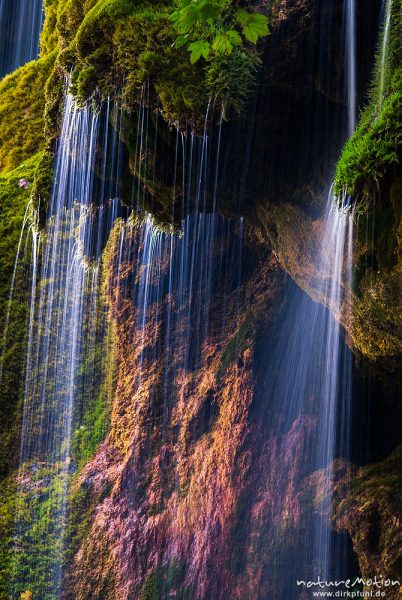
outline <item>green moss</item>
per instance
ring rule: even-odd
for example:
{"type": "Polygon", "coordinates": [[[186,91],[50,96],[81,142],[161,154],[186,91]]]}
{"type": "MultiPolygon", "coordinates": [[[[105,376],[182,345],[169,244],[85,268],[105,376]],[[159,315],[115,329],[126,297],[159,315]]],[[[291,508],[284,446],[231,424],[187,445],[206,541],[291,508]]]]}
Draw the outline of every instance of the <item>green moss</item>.
{"type": "Polygon", "coordinates": [[[45,15],[44,24],[42,29],[40,42],[41,52],[41,56],[45,56],[49,54],[58,47],[59,37],[58,27],[57,27],[59,18],[63,7],[65,3],[63,0],[44,0],[44,9],[45,15]]]}
{"type": "Polygon", "coordinates": [[[45,146],[43,113],[45,104],[45,84],[52,70],[56,55],[53,53],[37,61],[30,62],[5,78],[0,83],[0,173],[13,170],[45,146]]]}
{"type": "Polygon", "coordinates": [[[184,577],[184,567],[182,563],[176,559],[172,559],[169,563],[158,565],[148,576],[145,581],[139,596],[139,600],[168,600],[168,598],[174,597],[178,600],[189,600],[192,596],[190,588],[181,588],[184,577]]]}
{"type": "Polygon", "coordinates": [[[389,457],[379,463],[362,467],[352,476],[340,481],[337,487],[336,500],[334,504],[334,521],[340,529],[348,529],[356,552],[363,577],[371,577],[374,568],[385,578],[401,578],[402,554],[402,528],[400,522],[400,516],[402,509],[402,446],[398,446],[389,457]]]}
{"type": "Polygon", "coordinates": [[[71,79],[71,90],[80,103],[85,103],[96,95],[102,98],[120,96],[124,109],[130,112],[140,103],[143,85],[147,85],[147,103],[159,107],[166,120],[197,123],[202,124],[209,98],[225,104],[226,113],[241,110],[253,86],[255,71],[259,64],[257,52],[251,47],[238,49],[230,55],[219,55],[207,64],[191,64],[187,49],[174,47],[177,32],[172,23],[171,14],[176,4],[171,0],[161,0],[157,2],[117,0],[68,1],[62,7],[54,0],[47,7],[48,21],[48,31],[43,35],[42,46],[44,50],[55,47],[57,36],[63,52],[59,57],[58,65],[67,73],[73,68],[71,79]],[[57,19],[57,32],[53,25],[57,19]]]}
{"type": "MultiPolygon", "coordinates": [[[[74,556],[82,547],[83,542],[88,538],[95,514],[103,500],[109,496],[112,490],[112,484],[106,481],[101,491],[95,491],[90,481],[85,480],[80,482],[79,486],[73,484],[67,500],[65,539],[63,557],[63,571],[64,575],[63,588],[63,597],[74,600],[76,596],[76,586],[73,562],[74,556]]],[[[105,554],[98,558],[101,562],[102,568],[98,580],[94,581],[93,598],[115,598],[115,583],[113,573],[104,571],[107,562],[105,554]]]]}
{"type": "Polygon", "coordinates": [[[0,547],[0,599],[19,599],[21,594],[28,591],[32,592],[34,598],[40,598],[44,600],[53,600],[57,597],[54,592],[54,582],[62,556],[63,546],[61,513],[63,493],[67,475],[61,466],[50,467],[39,463],[28,464],[20,474],[18,485],[15,475],[4,480],[0,485],[0,527],[2,543],[0,547]],[[35,545],[35,555],[31,553],[35,545]],[[18,514],[18,525],[15,519],[18,514]]]}
{"type": "Polygon", "coordinates": [[[93,457],[99,445],[105,438],[109,428],[109,408],[105,399],[105,391],[102,389],[95,399],[89,405],[86,409],[82,423],[75,431],[72,440],[72,451],[74,456],[80,468],[93,457]]]}
{"type": "Polygon", "coordinates": [[[72,558],[79,548],[82,540],[85,539],[90,527],[93,514],[92,495],[92,487],[89,485],[83,485],[69,494],[66,530],[66,554],[63,558],[68,565],[72,558]]]}
{"type": "MultiPolygon", "coordinates": [[[[110,352],[104,341],[99,340],[94,347],[86,352],[86,360],[80,371],[80,375],[82,383],[80,392],[83,413],[74,432],[72,439],[72,455],[78,466],[78,470],[88,462],[94,455],[100,443],[104,440],[109,429],[110,417],[110,400],[113,387],[113,365],[110,352]],[[87,386],[86,372],[94,372],[94,379],[100,383],[94,390],[91,385],[91,395],[88,399],[85,390],[87,386]],[[109,357],[105,362],[105,355],[109,357]]],[[[76,401],[79,402],[80,396],[76,401]]]]}
{"type": "Polygon", "coordinates": [[[236,360],[246,348],[249,340],[253,337],[255,330],[255,325],[251,322],[247,321],[243,321],[235,334],[229,342],[223,352],[222,352],[219,369],[217,374],[217,378],[220,379],[229,366],[236,361],[236,360]]]}
{"type": "Polygon", "coordinates": [[[401,1],[397,0],[392,5],[391,25],[385,63],[383,66],[381,46],[378,52],[374,78],[369,104],[363,112],[356,132],[348,141],[337,166],[335,182],[335,192],[340,195],[344,192],[356,198],[359,212],[365,212],[378,196],[387,179],[396,169],[400,169],[402,154],[402,70],[401,58],[402,50],[401,25],[401,1]]]}
{"type": "Polygon", "coordinates": [[[10,300],[10,289],[22,225],[29,201],[34,178],[41,157],[39,153],[14,170],[0,177],[0,303],[1,343],[3,350],[1,361],[2,374],[0,392],[0,475],[4,475],[14,460],[15,446],[18,442],[18,416],[20,408],[20,394],[23,376],[25,344],[25,324],[26,320],[30,254],[31,244],[27,226],[22,242],[18,267],[15,272],[15,292],[10,300]],[[9,331],[13,333],[3,340],[4,325],[9,313],[9,331]],[[18,185],[21,179],[31,185],[26,189],[18,185]]]}
{"type": "Polygon", "coordinates": [[[402,23],[402,0],[396,0],[392,5],[389,35],[385,54],[383,35],[380,41],[368,105],[362,114],[356,131],[346,144],[336,170],[335,191],[340,197],[344,192],[354,198],[359,219],[357,223],[352,287],[354,294],[352,337],[357,350],[374,360],[386,356],[393,361],[402,351],[400,305],[401,283],[401,236],[402,126],[402,39],[400,34],[402,23]]]}
{"type": "Polygon", "coordinates": [[[98,447],[104,440],[109,430],[111,409],[116,383],[115,354],[115,335],[112,323],[108,323],[107,304],[101,292],[104,288],[106,274],[103,265],[108,260],[106,251],[103,256],[103,261],[100,268],[100,279],[96,318],[91,314],[88,322],[84,322],[85,336],[88,344],[83,353],[85,359],[78,372],[75,407],[76,411],[75,417],[76,427],[72,437],[71,454],[77,466],[78,472],[95,454],[98,447]]]}
{"type": "Polygon", "coordinates": [[[224,107],[224,110],[233,110],[238,113],[242,110],[244,105],[253,89],[255,85],[255,74],[261,63],[259,56],[255,51],[245,51],[242,49],[237,49],[228,56],[217,56],[212,62],[206,73],[206,82],[210,95],[224,107]]]}

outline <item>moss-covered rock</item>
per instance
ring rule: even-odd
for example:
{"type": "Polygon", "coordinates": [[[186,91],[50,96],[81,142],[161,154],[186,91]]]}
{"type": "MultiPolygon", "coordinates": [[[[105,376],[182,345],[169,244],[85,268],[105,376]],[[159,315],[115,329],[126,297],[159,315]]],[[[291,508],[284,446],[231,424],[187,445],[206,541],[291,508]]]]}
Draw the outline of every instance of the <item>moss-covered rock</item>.
{"type": "MultiPolygon", "coordinates": [[[[340,480],[336,487],[336,500],[334,508],[334,523],[339,531],[347,531],[351,537],[359,562],[362,577],[367,580],[376,576],[385,579],[402,581],[402,447],[400,446],[384,461],[358,469],[352,476],[340,480]]],[[[401,590],[396,585],[386,588],[386,598],[391,600],[400,598],[401,590]]]]}
{"type": "Polygon", "coordinates": [[[356,198],[358,212],[366,212],[389,184],[389,178],[393,176],[395,171],[401,173],[402,148],[402,55],[401,21],[402,9],[400,0],[395,0],[391,5],[391,9],[389,30],[384,28],[375,66],[373,83],[368,104],[361,116],[356,132],[347,142],[337,168],[335,182],[335,192],[339,194],[346,193],[356,198]]]}
{"type": "Polygon", "coordinates": [[[25,361],[24,357],[26,332],[25,327],[27,312],[27,291],[29,283],[31,250],[31,237],[29,231],[29,219],[23,232],[22,227],[25,215],[29,216],[27,212],[34,179],[41,157],[40,152],[15,169],[0,176],[0,298],[1,346],[0,369],[1,376],[0,397],[0,475],[4,475],[15,460],[15,452],[18,442],[20,398],[25,361]],[[20,244],[19,262],[16,266],[17,249],[20,244]],[[14,287],[12,295],[10,293],[13,277],[14,287]],[[12,332],[12,335],[4,336],[8,332],[12,332]]]}
{"type": "Polygon", "coordinates": [[[0,83],[0,172],[5,172],[13,170],[35,154],[45,146],[44,129],[45,85],[50,75],[56,56],[54,52],[36,61],[31,62],[21,67],[15,72],[4,78],[0,83]]]}
{"type": "Polygon", "coordinates": [[[63,465],[50,466],[43,463],[30,463],[1,482],[0,487],[1,498],[0,509],[0,528],[2,544],[0,546],[0,598],[18,600],[22,595],[31,593],[33,598],[40,598],[44,600],[54,600],[56,596],[54,590],[55,582],[60,574],[59,570],[62,562],[63,550],[63,490],[66,485],[67,473],[63,465]],[[32,555],[32,547],[37,551],[32,555]]]}
{"type": "MultiPolygon", "coordinates": [[[[252,46],[238,49],[229,55],[221,55],[208,63],[201,61],[191,65],[187,49],[174,47],[177,35],[170,16],[175,6],[174,1],[162,0],[155,3],[118,0],[99,0],[91,2],[68,2],[57,12],[57,26],[61,48],[65,48],[64,66],[73,69],[71,79],[71,90],[80,102],[84,103],[96,95],[105,98],[111,96],[119,97],[125,109],[130,112],[141,102],[158,107],[167,121],[186,122],[202,125],[209,99],[225,105],[227,112],[241,110],[253,85],[256,68],[259,64],[257,51],[252,46]],[[143,85],[147,86],[144,94],[143,85]]],[[[43,46],[48,47],[49,43],[43,41],[43,46]]]]}

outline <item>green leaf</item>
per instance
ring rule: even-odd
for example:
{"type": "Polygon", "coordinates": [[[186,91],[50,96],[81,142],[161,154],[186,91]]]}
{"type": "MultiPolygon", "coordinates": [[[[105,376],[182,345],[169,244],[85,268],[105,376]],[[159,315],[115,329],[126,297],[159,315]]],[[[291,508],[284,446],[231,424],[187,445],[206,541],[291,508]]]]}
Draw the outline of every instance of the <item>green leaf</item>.
{"type": "Polygon", "coordinates": [[[171,18],[180,34],[186,34],[191,31],[191,30],[196,23],[198,18],[198,12],[190,5],[179,11],[172,12],[171,18]]]}
{"type": "Polygon", "coordinates": [[[195,63],[203,56],[205,60],[209,57],[210,51],[210,44],[204,40],[198,40],[198,41],[191,43],[188,48],[191,54],[190,59],[191,64],[195,63]]]}
{"type": "Polygon", "coordinates": [[[255,44],[259,38],[264,36],[269,33],[268,25],[268,21],[267,17],[259,13],[251,13],[243,9],[239,9],[236,15],[237,20],[242,26],[242,31],[247,40],[255,44]]]}
{"type": "Polygon", "coordinates": [[[226,33],[222,33],[217,35],[214,39],[212,46],[213,50],[218,54],[230,54],[233,49],[233,45],[230,40],[226,33]]]}
{"type": "Polygon", "coordinates": [[[238,31],[232,29],[227,31],[226,34],[233,46],[238,46],[242,45],[242,39],[238,31]]]}
{"type": "Polygon", "coordinates": [[[249,23],[251,15],[253,14],[243,9],[239,9],[236,14],[236,17],[238,21],[241,25],[246,25],[249,23]]]}
{"type": "Polygon", "coordinates": [[[176,48],[179,48],[183,46],[187,43],[189,37],[181,35],[176,39],[175,44],[176,48]]]}
{"type": "Polygon", "coordinates": [[[213,4],[207,3],[201,8],[200,13],[200,18],[204,21],[212,21],[216,19],[217,19],[220,14],[221,10],[218,6],[213,4]]]}
{"type": "Polygon", "coordinates": [[[217,54],[230,54],[232,51],[234,46],[238,46],[242,44],[242,38],[236,30],[229,30],[215,36],[212,46],[214,50],[217,54]]]}

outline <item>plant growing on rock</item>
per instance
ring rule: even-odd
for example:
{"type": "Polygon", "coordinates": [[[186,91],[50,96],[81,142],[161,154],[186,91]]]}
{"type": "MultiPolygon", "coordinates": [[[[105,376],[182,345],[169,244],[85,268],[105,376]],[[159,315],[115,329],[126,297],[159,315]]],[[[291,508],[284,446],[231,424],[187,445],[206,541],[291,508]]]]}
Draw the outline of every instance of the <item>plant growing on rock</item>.
{"type": "Polygon", "coordinates": [[[192,65],[202,57],[208,61],[219,55],[230,55],[235,48],[244,46],[245,41],[255,44],[261,38],[269,34],[267,16],[257,12],[250,12],[242,8],[238,8],[231,0],[180,0],[179,6],[171,15],[172,22],[180,34],[175,43],[177,48],[187,45],[192,65]]]}
{"type": "Polygon", "coordinates": [[[190,63],[194,64],[200,61],[206,63],[205,80],[210,97],[221,102],[224,107],[240,112],[254,82],[254,75],[260,61],[256,47],[257,41],[269,34],[267,15],[246,10],[231,0],[180,0],[177,8],[171,15],[171,21],[178,34],[174,46],[178,48],[187,47],[190,54],[190,63]]]}

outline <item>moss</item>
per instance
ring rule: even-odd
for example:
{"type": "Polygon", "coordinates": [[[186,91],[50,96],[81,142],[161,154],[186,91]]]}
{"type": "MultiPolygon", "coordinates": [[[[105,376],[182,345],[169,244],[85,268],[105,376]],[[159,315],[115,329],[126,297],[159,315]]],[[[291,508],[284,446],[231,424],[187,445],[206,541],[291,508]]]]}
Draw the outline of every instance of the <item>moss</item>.
{"type": "Polygon", "coordinates": [[[184,576],[184,567],[182,563],[176,559],[173,559],[167,563],[158,565],[148,576],[145,581],[139,596],[139,600],[167,600],[173,596],[179,600],[189,600],[192,596],[191,589],[182,587],[184,576]]]}
{"type": "Polygon", "coordinates": [[[96,3],[86,15],[79,26],[72,44],[76,51],[75,69],[72,78],[72,91],[82,103],[89,99],[95,91],[99,91],[102,97],[113,95],[119,92],[126,110],[131,111],[140,103],[142,86],[148,79],[151,83],[151,96],[154,102],[159,101],[163,113],[167,119],[184,120],[204,112],[207,100],[204,87],[203,69],[199,66],[191,66],[186,51],[177,51],[171,47],[176,37],[169,18],[171,3],[159,2],[151,6],[147,3],[125,2],[121,0],[103,0],[96,3]]]}
{"type": "Polygon", "coordinates": [[[21,594],[31,592],[33,596],[45,600],[53,600],[57,597],[54,592],[54,582],[61,559],[63,548],[61,511],[63,494],[67,475],[61,465],[49,466],[38,463],[30,463],[20,472],[18,479],[13,475],[3,481],[0,485],[0,527],[2,542],[0,549],[0,598],[19,599],[21,594]],[[36,552],[33,556],[31,550],[35,543],[36,552]],[[18,526],[14,519],[18,514],[18,526]]]}
{"type": "Polygon", "coordinates": [[[392,5],[391,24],[385,62],[382,66],[382,42],[378,51],[373,84],[368,105],[363,112],[356,132],[348,141],[337,166],[335,182],[335,192],[340,195],[344,192],[356,198],[359,212],[367,211],[387,181],[387,177],[400,167],[402,152],[402,68],[401,60],[402,40],[400,34],[402,23],[401,1],[397,0],[392,5]]]}
{"type": "Polygon", "coordinates": [[[92,498],[92,489],[91,485],[83,485],[69,494],[66,530],[66,552],[64,560],[68,564],[80,546],[81,542],[86,536],[89,531],[93,514],[92,498]]]}
{"type": "Polygon", "coordinates": [[[238,114],[242,109],[255,84],[255,74],[261,63],[260,59],[257,53],[253,51],[248,52],[238,49],[227,57],[223,56],[218,56],[211,64],[206,76],[206,83],[212,97],[224,107],[225,111],[233,109],[238,114]]]}
{"type": "Polygon", "coordinates": [[[92,401],[86,409],[81,425],[78,426],[74,433],[72,441],[72,452],[74,457],[80,468],[93,457],[100,443],[105,439],[109,426],[109,408],[105,400],[104,390],[101,390],[99,394],[92,401]]]}
{"type": "MultiPolygon", "coordinates": [[[[342,530],[347,529],[351,536],[363,577],[369,579],[374,571],[381,573],[382,577],[400,579],[402,575],[402,529],[400,525],[400,517],[402,510],[402,446],[398,446],[393,453],[382,462],[360,468],[351,479],[341,480],[337,487],[336,501],[334,505],[334,520],[338,529],[342,530]]],[[[389,596],[393,598],[398,596],[389,596]]]]}
{"type": "Polygon", "coordinates": [[[61,6],[56,0],[49,0],[46,8],[47,22],[42,39],[42,50],[47,51],[55,46],[58,40],[62,51],[57,64],[67,73],[73,68],[71,79],[71,90],[81,104],[96,96],[103,98],[119,96],[125,109],[130,112],[140,103],[143,85],[148,84],[146,103],[158,106],[167,121],[191,122],[202,126],[209,98],[225,104],[226,112],[241,111],[253,85],[255,72],[259,62],[255,48],[238,49],[229,56],[220,56],[208,65],[197,64],[191,65],[187,49],[173,47],[178,34],[173,26],[170,16],[175,5],[174,1],[162,0],[157,2],[117,0],[68,1],[61,6]]]}
{"type": "Polygon", "coordinates": [[[29,280],[30,240],[27,227],[22,241],[19,261],[15,274],[15,292],[10,300],[10,287],[13,276],[16,256],[23,222],[29,201],[34,178],[41,156],[41,152],[14,170],[0,177],[0,321],[2,325],[0,330],[2,350],[1,365],[2,373],[0,390],[0,475],[5,474],[14,460],[14,451],[18,438],[18,417],[20,406],[20,394],[23,375],[25,343],[25,327],[27,307],[27,297],[29,280]],[[9,313],[9,330],[12,334],[3,339],[5,321],[9,313]],[[30,187],[18,187],[21,180],[25,181],[30,187]]]}
{"type": "Polygon", "coordinates": [[[58,27],[57,27],[59,18],[64,4],[64,0],[44,0],[44,10],[45,14],[44,25],[42,29],[40,41],[41,56],[45,56],[49,54],[58,47],[59,37],[58,27]]]}
{"type": "MultiPolygon", "coordinates": [[[[341,159],[337,167],[335,191],[340,195],[344,189],[350,195],[357,199],[359,210],[366,211],[376,196],[383,180],[399,163],[401,159],[402,131],[402,95],[398,90],[386,99],[379,115],[374,119],[370,108],[366,110],[355,134],[347,143],[341,159]]],[[[398,80],[398,86],[402,87],[402,75],[398,80]]]]}
{"type": "Polygon", "coordinates": [[[110,401],[114,386],[113,365],[113,343],[107,339],[105,340],[98,340],[93,348],[87,350],[85,363],[80,370],[80,378],[82,383],[78,392],[77,404],[81,397],[83,415],[79,417],[77,426],[73,434],[71,452],[79,470],[93,457],[100,443],[104,440],[109,429],[110,419],[110,401]],[[99,382],[94,389],[91,385],[89,398],[86,392],[88,387],[86,373],[93,373],[93,379],[99,382]]]}
{"type": "Polygon", "coordinates": [[[401,0],[396,0],[392,5],[389,36],[385,54],[383,34],[380,42],[368,104],[362,114],[355,134],[348,140],[336,169],[335,192],[340,195],[346,193],[354,198],[357,211],[360,215],[357,227],[352,287],[354,294],[352,337],[356,348],[365,355],[373,359],[380,357],[397,357],[402,351],[400,307],[401,281],[401,237],[402,119],[402,39],[400,35],[402,20],[401,0]]]}
{"type": "Polygon", "coordinates": [[[246,348],[250,339],[252,339],[255,333],[255,325],[251,322],[247,321],[243,321],[235,334],[229,342],[223,352],[222,352],[219,369],[217,375],[217,379],[219,380],[230,365],[233,364],[246,348]]]}
{"type": "Polygon", "coordinates": [[[75,406],[76,410],[75,419],[76,427],[72,437],[71,455],[76,464],[78,472],[95,454],[98,447],[104,440],[109,430],[111,409],[116,383],[115,356],[115,334],[113,324],[108,322],[107,305],[105,298],[105,287],[107,283],[107,267],[109,259],[109,245],[103,254],[99,270],[99,292],[97,306],[97,316],[90,315],[88,323],[84,323],[85,339],[89,342],[82,353],[85,358],[78,371],[75,406]]]}
{"type": "MultiPolygon", "coordinates": [[[[72,484],[67,501],[65,540],[63,558],[63,598],[75,600],[77,596],[76,581],[77,573],[75,572],[74,559],[77,552],[87,554],[83,541],[87,539],[93,523],[94,516],[103,500],[110,495],[113,487],[111,483],[106,481],[100,490],[95,491],[90,480],[84,480],[72,484]]],[[[87,598],[93,598],[112,599],[116,598],[114,564],[114,558],[108,555],[108,549],[102,548],[101,553],[95,558],[93,554],[86,555],[86,559],[90,561],[93,569],[93,560],[97,561],[102,567],[99,573],[93,573],[93,579],[90,592],[87,598]]]]}
{"type": "Polygon", "coordinates": [[[45,146],[43,113],[45,104],[45,84],[52,70],[56,56],[55,52],[37,61],[30,62],[5,78],[0,83],[0,173],[13,170],[45,146]]]}

